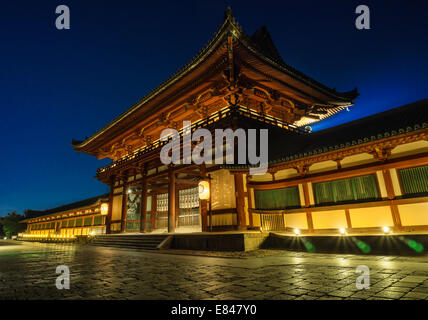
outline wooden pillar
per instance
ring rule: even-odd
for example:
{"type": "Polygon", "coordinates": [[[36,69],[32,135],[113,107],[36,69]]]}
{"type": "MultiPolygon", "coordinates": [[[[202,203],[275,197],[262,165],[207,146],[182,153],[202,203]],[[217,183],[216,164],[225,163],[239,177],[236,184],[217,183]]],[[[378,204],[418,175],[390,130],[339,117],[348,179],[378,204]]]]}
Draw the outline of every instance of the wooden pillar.
{"type": "Polygon", "coordinates": [[[243,178],[243,174],[239,173],[234,175],[235,184],[236,206],[237,212],[237,216],[238,230],[245,230],[247,229],[245,213],[245,207],[244,209],[245,203],[244,199],[243,178]]]}
{"type": "Polygon", "coordinates": [[[110,178],[110,191],[109,196],[108,213],[106,219],[106,233],[109,234],[111,233],[111,224],[113,208],[114,190],[115,178],[116,177],[112,176],[110,178]]]}
{"type": "Polygon", "coordinates": [[[156,224],[157,206],[157,195],[153,194],[152,193],[151,204],[151,230],[152,232],[155,228],[156,230],[156,224]]]}
{"type": "Polygon", "coordinates": [[[252,228],[254,227],[253,220],[253,215],[252,210],[254,209],[252,203],[252,195],[253,189],[249,187],[249,175],[246,176],[247,195],[248,205],[249,223],[249,227],[252,228]]]}
{"type": "Polygon", "coordinates": [[[121,223],[121,232],[125,232],[126,230],[126,221],[127,201],[127,176],[125,173],[122,177],[123,182],[122,187],[123,188],[122,193],[122,204],[121,223]]]}
{"type": "Polygon", "coordinates": [[[310,210],[309,209],[305,209],[306,213],[308,229],[308,231],[312,233],[314,232],[314,228],[313,223],[312,214],[310,210]]]}
{"type": "Polygon", "coordinates": [[[303,190],[305,207],[306,209],[305,210],[307,218],[308,231],[312,233],[314,232],[314,228],[313,224],[312,213],[310,209],[309,210],[310,205],[310,201],[309,194],[308,186],[307,182],[303,182],[302,184],[303,190]]]}
{"type": "Polygon", "coordinates": [[[350,231],[352,228],[352,224],[350,214],[349,209],[345,209],[345,214],[347,223],[347,227],[350,231]]]}
{"type": "MultiPolygon", "coordinates": [[[[391,200],[395,199],[395,192],[393,186],[392,178],[390,172],[388,168],[384,168],[382,171],[385,183],[385,185],[387,192],[387,196],[389,200],[391,200]]],[[[398,231],[402,229],[401,219],[397,205],[391,203],[390,206],[391,213],[394,226],[394,230],[398,231]]]]}
{"type": "Polygon", "coordinates": [[[168,232],[172,232],[171,233],[175,231],[176,219],[176,184],[175,173],[173,169],[173,166],[170,166],[168,170],[169,183],[168,186],[168,232]]]}
{"type": "Polygon", "coordinates": [[[402,230],[402,226],[401,219],[399,212],[398,206],[394,204],[390,204],[392,205],[390,206],[393,220],[394,226],[394,230],[398,231],[401,230],[402,230]]]}
{"type": "Polygon", "coordinates": [[[142,174],[141,189],[141,201],[140,222],[140,232],[146,232],[146,225],[147,205],[147,185],[146,168],[144,167],[141,174],[142,174]]]}
{"type": "Polygon", "coordinates": [[[175,228],[180,227],[179,223],[179,217],[178,219],[179,213],[179,189],[176,185],[175,198],[175,221],[176,223],[175,228]]]}
{"type": "Polygon", "coordinates": [[[394,192],[392,180],[389,169],[385,168],[382,171],[385,183],[387,194],[388,199],[391,200],[395,198],[395,194],[394,192]]]}
{"type": "MultiPolygon", "coordinates": [[[[208,209],[207,210],[208,202],[207,200],[206,200],[200,200],[200,207],[201,221],[202,231],[205,232],[209,232],[207,220],[208,221],[207,215],[208,209]]],[[[206,175],[206,167],[205,163],[204,163],[200,165],[200,175],[203,177],[207,176],[206,175]]],[[[212,195],[212,190],[210,190],[211,195],[210,196],[212,195]]]]}

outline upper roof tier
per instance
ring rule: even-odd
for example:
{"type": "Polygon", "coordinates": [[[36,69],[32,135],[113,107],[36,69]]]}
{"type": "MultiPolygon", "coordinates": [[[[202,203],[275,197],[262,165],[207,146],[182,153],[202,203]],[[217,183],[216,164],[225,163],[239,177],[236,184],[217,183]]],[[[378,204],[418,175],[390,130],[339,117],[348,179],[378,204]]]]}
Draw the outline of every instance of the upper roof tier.
{"type": "Polygon", "coordinates": [[[195,122],[230,105],[241,105],[263,115],[266,114],[285,122],[299,126],[306,125],[326,118],[348,106],[353,105],[353,100],[358,96],[357,89],[347,92],[338,92],[320,83],[298,71],[285,63],[278,52],[266,27],[262,27],[251,36],[246,35],[235,19],[229,7],[225,13],[224,21],[207,45],[187,64],[172,76],[103,128],[84,141],[73,140],[72,144],[75,149],[102,158],[117,160],[159,139],[160,132],[166,128],[180,128],[183,120],[195,122]]]}

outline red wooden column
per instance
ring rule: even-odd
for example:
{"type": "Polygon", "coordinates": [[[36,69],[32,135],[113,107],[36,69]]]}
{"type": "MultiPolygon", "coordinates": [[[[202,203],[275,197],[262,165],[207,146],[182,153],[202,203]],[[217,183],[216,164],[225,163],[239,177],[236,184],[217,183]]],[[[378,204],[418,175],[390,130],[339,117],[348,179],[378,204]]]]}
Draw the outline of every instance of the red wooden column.
{"type": "Polygon", "coordinates": [[[249,176],[247,173],[246,180],[245,184],[246,182],[247,196],[248,204],[249,222],[249,227],[252,228],[254,227],[253,219],[253,215],[252,210],[255,209],[252,205],[252,190],[249,186],[249,176]]]}
{"type": "Polygon", "coordinates": [[[123,182],[122,189],[123,187],[122,194],[122,205],[121,224],[121,232],[125,232],[126,230],[126,223],[127,195],[127,183],[128,177],[125,173],[122,177],[123,182]]]}
{"type": "Polygon", "coordinates": [[[147,205],[147,179],[146,175],[147,171],[145,165],[142,170],[141,193],[141,202],[140,223],[140,232],[146,232],[146,225],[147,205]]]}
{"type": "Polygon", "coordinates": [[[112,176],[110,178],[110,189],[109,198],[108,213],[106,219],[106,233],[109,234],[111,233],[111,224],[113,207],[114,191],[115,178],[116,177],[112,176]]]}
{"type": "Polygon", "coordinates": [[[310,203],[309,194],[308,185],[306,181],[305,180],[302,184],[304,196],[305,208],[306,215],[307,217],[308,231],[312,233],[314,232],[314,229],[312,216],[312,212],[310,208],[310,203]]]}
{"type": "Polygon", "coordinates": [[[345,213],[347,224],[347,229],[351,231],[352,231],[352,223],[350,215],[350,213],[349,209],[345,209],[345,213]]]}
{"type": "MultiPolygon", "coordinates": [[[[207,200],[200,200],[200,207],[201,221],[202,231],[204,232],[208,232],[208,230],[207,215],[208,209],[207,210],[208,202],[207,200]]],[[[205,163],[204,163],[200,165],[200,173],[201,177],[205,177],[206,175],[206,167],[205,163]]],[[[212,190],[210,190],[211,195],[210,196],[212,195],[212,190]]]]}
{"type": "MultiPolygon", "coordinates": [[[[390,172],[388,168],[383,168],[382,171],[383,176],[387,192],[387,196],[389,200],[393,200],[396,197],[390,172]]],[[[402,226],[401,219],[397,205],[391,203],[390,204],[390,208],[392,216],[392,218],[394,226],[394,230],[398,231],[402,229],[402,226]]]]}
{"type": "Polygon", "coordinates": [[[153,231],[156,227],[156,223],[157,207],[157,195],[153,194],[151,200],[151,230],[149,231],[153,231]]]}
{"type": "Polygon", "coordinates": [[[168,173],[169,180],[168,189],[168,232],[172,232],[171,233],[175,231],[176,223],[176,176],[172,166],[169,166],[168,173]]]}
{"type": "Polygon", "coordinates": [[[239,173],[238,174],[234,174],[235,186],[236,202],[237,216],[238,230],[245,230],[247,229],[245,213],[245,209],[244,206],[245,206],[243,182],[243,174],[239,173]]]}

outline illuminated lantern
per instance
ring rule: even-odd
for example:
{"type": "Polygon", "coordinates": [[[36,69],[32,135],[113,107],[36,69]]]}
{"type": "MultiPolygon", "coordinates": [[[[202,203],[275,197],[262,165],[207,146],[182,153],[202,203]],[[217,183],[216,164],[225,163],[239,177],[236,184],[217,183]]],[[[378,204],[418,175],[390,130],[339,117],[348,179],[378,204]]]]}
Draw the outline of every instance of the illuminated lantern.
{"type": "Polygon", "coordinates": [[[108,205],[107,203],[103,203],[101,206],[100,212],[101,210],[101,215],[107,215],[108,213],[108,205]]]}
{"type": "Polygon", "coordinates": [[[208,200],[210,197],[210,191],[209,182],[204,180],[203,180],[199,182],[198,186],[199,190],[198,189],[199,197],[202,200],[208,200]]]}

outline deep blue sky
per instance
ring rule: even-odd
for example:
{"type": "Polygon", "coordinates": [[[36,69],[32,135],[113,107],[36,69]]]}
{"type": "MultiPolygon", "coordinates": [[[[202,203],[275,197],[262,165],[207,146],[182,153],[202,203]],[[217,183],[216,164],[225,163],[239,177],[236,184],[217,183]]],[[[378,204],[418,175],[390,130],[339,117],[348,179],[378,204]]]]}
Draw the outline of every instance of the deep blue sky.
{"type": "Polygon", "coordinates": [[[70,144],[72,138],[79,139],[89,136],[121,113],[186,63],[205,45],[222,21],[225,8],[230,4],[237,19],[247,33],[251,34],[265,23],[284,60],[289,64],[330,87],[345,91],[357,87],[361,95],[349,112],[344,112],[313,127],[320,129],[428,97],[427,83],[428,67],[428,9],[426,1],[304,1],[202,1],[110,1],[8,1],[2,0],[0,4],[0,86],[1,106],[0,133],[2,137],[0,199],[0,216],[14,210],[50,208],[107,192],[108,188],[93,177],[97,168],[107,164],[90,156],[74,152],[70,144]],[[355,7],[360,4],[367,4],[371,10],[371,30],[361,32],[355,28],[355,7]],[[71,12],[71,30],[60,31],[55,28],[55,7],[61,4],[69,5],[71,12]]]}

